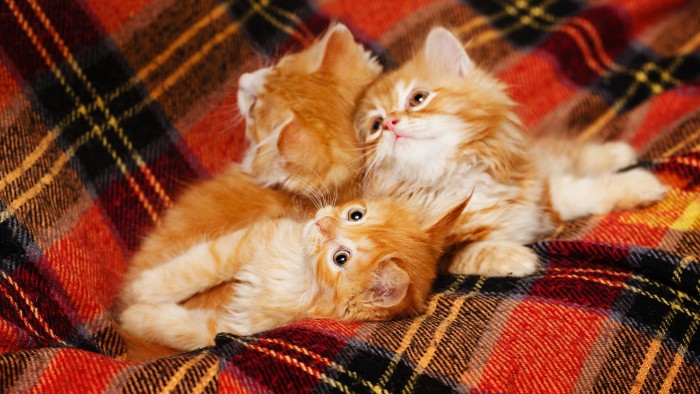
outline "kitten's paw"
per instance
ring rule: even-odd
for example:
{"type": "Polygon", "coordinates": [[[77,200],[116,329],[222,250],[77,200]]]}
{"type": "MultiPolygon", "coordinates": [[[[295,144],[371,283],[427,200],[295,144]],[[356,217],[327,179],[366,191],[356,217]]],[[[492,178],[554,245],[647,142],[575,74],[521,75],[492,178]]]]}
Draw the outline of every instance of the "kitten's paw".
{"type": "Polygon", "coordinates": [[[156,304],[179,301],[173,295],[169,285],[161,280],[160,272],[157,268],[142,272],[131,284],[126,287],[126,293],[129,299],[132,303],[141,304],[156,304]]]}
{"type": "Polygon", "coordinates": [[[119,317],[119,322],[124,329],[144,339],[177,349],[184,350],[190,350],[211,345],[216,332],[209,326],[213,316],[213,311],[195,309],[189,310],[177,304],[166,304],[153,305],[147,304],[134,304],[125,309],[119,317]]]}
{"type": "Polygon", "coordinates": [[[469,245],[455,254],[448,268],[449,272],[453,274],[472,275],[480,275],[492,277],[503,276],[523,277],[534,273],[539,267],[538,257],[531,248],[515,243],[509,242],[478,242],[469,245]]]}
{"type": "Polygon", "coordinates": [[[662,184],[654,174],[644,169],[635,169],[623,173],[615,174],[615,178],[612,183],[612,187],[616,187],[620,192],[616,193],[617,199],[613,204],[613,210],[633,209],[648,206],[662,199],[665,195],[668,189],[666,185],[662,184]]]}
{"type": "Polygon", "coordinates": [[[587,145],[578,165],[578,172],[583,175],[598,175],[606,173],[611,173],[623,168],[633,165],[637,162],[637,154],[633,147],[627,143],[618,141],[614,141],[601,144],[595,144],[587,145]]]}

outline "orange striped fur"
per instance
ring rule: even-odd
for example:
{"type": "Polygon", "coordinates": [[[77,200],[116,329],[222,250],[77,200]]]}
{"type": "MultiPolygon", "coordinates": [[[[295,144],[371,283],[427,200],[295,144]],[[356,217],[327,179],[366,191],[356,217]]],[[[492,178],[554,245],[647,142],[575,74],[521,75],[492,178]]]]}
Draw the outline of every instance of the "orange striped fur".
{"type": "Polygon", "coordinates": [[[313,219],[304,221],[286,218],[261,220],[236,231],[198,243],[162,264],[142,271],[124,286],[123,299],[127,301],[119,317],[122,328],[140,340],[175,349],[188,350],[211,344],[216,333],[226,331],[242,335],[252,334],[305,318],[332,318],[346,320],[383,320],[422,312],[437,272],[437,263],[444,251],[446,238],[468,201],[464,201],[437,218],[426,212],[419,211],[409,202],[392,199],[355,200],[337,207],[328,206],[319,210],[313,219]],[[232,297],[218,298],[219,307],[183,307],[181,303],[198,293],[216,286],[224,286],[232,297]]]}
{"type": "Polygon", "coordinates": [[[648,170],[636,169],[621,174],[615,171],[636,162],[635,151],[623,142],[594,143],[574,147],[572,142],[554,138],[544,138],[528,141],[521,132],[521,123],[512,110],[515,104],[507,95],[505,86],[475,65],[457,38],[444,28],[435,28],[428,35],[423,48],[411,59],[396,70],[385,74],[369,88],[359,102],[355,117],[355,128],[366,150],[366,193],[371,196],[407,196],[424,204],[427,209],[444,209],[474,192],[472,201],[457,222],[449,240],[457,247],[448,269],[452,273],[497,276],[510,275],[521,276],[533,273],[538,267],[537,255],[525,245],[552,231],[558,222],[586,215],[607,213],[617,209],[629,209],[644,206],[659,200],[666,189],[648,170]]]}

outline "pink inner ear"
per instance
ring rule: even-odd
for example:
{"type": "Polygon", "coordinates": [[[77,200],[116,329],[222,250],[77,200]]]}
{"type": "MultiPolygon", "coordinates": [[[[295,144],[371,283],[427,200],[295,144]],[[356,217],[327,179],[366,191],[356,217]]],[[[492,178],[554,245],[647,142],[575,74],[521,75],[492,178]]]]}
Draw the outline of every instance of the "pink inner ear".
{"type": "Polygon", "coordinates": [[[410,277],[404,270],[397,266],[395,262],[390,261],[378,272],[378,276],[371,289],[372,295],[371,302],[373,306],[388,308],[396,305],[400,303],[406,295],[410,281],[410,277]]]}
{"type": "Polygon", "coordinates": [[[445,28],[436,28],[431,31],[426,39],[424,47],[425,58],[433,67],[436,71],[462,77],[466,75],[475,67],[473,62],[469,57],[459,39],[445,28]]]}

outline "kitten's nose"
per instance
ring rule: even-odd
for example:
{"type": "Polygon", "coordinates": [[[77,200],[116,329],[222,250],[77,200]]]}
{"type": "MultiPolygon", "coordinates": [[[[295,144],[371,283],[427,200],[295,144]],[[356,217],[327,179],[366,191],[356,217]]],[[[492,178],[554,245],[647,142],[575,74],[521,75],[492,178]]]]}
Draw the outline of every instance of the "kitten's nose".
{"type": "Polygon", "coordinates": [[[334,220],[329,217],[324,217],[318,220],[317,220],[315,224],[321,234],[328,236],[332,235],[333,221],[334,220]]]}
{"type": "Polygon", "coordinates": [[[388,117],[384,120],[383,125],[384,129],[392,131],[392,132],[395,131],[395,126],[398,124],[399,120],[393,117],[388,117]]]}

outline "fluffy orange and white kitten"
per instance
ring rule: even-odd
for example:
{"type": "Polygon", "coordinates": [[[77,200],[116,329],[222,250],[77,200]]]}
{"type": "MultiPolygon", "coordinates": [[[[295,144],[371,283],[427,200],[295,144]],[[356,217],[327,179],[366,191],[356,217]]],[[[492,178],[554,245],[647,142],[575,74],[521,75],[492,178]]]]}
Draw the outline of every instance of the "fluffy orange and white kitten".
{"type": "Polygon", "coordinates": [[[549,140],[527,141],[521,132],[521,123],[512,110],[514,104],[505,92],[505,86],[475,65],[457,38],[445,28],[434,28],[428,35],[421,50],[410,60],[393,72],[388,72],[368,89],[358,106],[355,123],[359,137],[366,145],[368,196],[410,196],[423,201],[428,209],[462,199],[474,190],[473,198],[461,216],[451,236],[451,242],[458,246],[448,269],[451,273],[495,276],[532,274],[538,267],[537,255],[525,245],[552,231],[559,222],[592,214],[600,214],[648,205],[662,198],[666,189],[651,173],[643,169],[616,172],[637,160],[634,150],[623,142],[613,142],[573,147],[570,142],[549,140]]]}
{"type": "Polygon", "coordinates": [[[343,24],[336,24],[316,43],[302,52],[285,56],[277,65],[242,75],[239,80],[238,106],[246,121],[246,133],[250,147],[242,165],[264,186],[278,186],[292,193],[306,195],[330,194],[345,199],[356,197],[353,182],[361,172],[363,155],[352,122],[356,101],[368,85],[378,76],[382,69],[375,59],[355,41],[350,31],[343,24]]]}
{"type": "MultiPolygon", "coordinates": [[[[314,213],[313,202],[348,199],[355,194],[352,182],[362,165],[362,152],[352,125],[352,117],[356,101],[367,86],[380,73],[381,68],[356,41],[344,25],[334,25],[318,40],[299,52],[285,55],[277,64],[239,77],[238,106],[246,121],[246,134],[251,144],[244,167],[234,162],[226,170],[210,179],[190,186],[163,215],[162,219],[147,236],[132,258],[123,282],[129,284],[144,271],[160,265],[193,245],[240,229],[257,220],[287,217],[311,217],[314,213]]],[[[215,308],[230,297],[227,286],[217,286],[201,292],[182,304],[189,308],[215,308]]],[[[146,348],[148,344],[134,342],[125,334],[133,358],[152,358],[172,353],[172,349],[146,348]]],[[[113,310],[118,314],[129,301],[121,293],[113,310]]]]}
{"type": "Polygon", "coordinates": [[[238,105],[246,120],[247,137],[252,143],[243,169],[236,163],[213,179],[191,186],[165,214],[163,219],[148,236],[131,260],[128,277],[201,240],[235,230],[257,219],[300,213],[314,214],[307,197],[317,201],[331,198],[327,195],[353,189],[352,182],[362,165],[362,153],[351,122],[356,100],[382,69],[354,39],[351,33],[344,25],[333,26],[316,42],[300,52],[285,55],[276,65],[243,75],[239,78],[238,105]],[[260,186],[280,186],[273,189],[260,186]]]}
{"type": "Polygon", "coordinates": [[[313,220],[303,221],[290,219],[262,220],[237,231],[197,244],[165,263],[142,272],[125,287],[124,298],[129,303],[119,317],[123,329],[140,338],[177,349],[188,350],[210,345],[218,332],[230,332],[241,335],[250,335],[304,318],[332,318],[344,320],[381,320],[422,312],[437,271],[437,263],[444,250],[444,240],[467,203],[467,199],[432,224],[426,224],[426,218],[407,203],[393,199],[374,200],[357,200],[335,207],[328,206],[319,210],[313,220]],[[231,297],[215,310],[208,308],[185,308],[180,303],[200,292],[223,283],[230,288],[231,297]]]}

